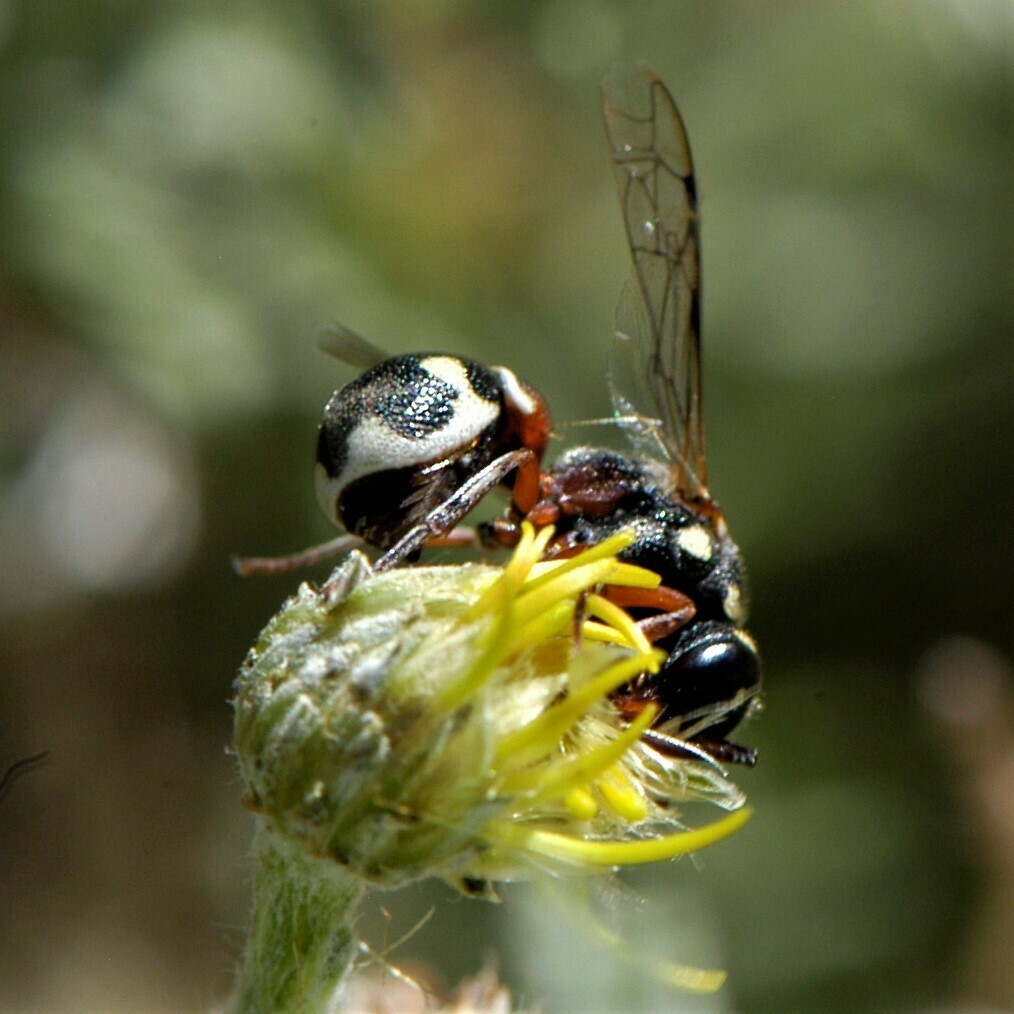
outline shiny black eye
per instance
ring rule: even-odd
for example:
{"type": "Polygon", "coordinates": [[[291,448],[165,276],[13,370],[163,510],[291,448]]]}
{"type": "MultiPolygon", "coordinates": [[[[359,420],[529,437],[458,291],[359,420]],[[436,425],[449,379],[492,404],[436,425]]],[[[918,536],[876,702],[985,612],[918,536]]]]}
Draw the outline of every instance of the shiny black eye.
{"type": "Polygon", "coordinates": [[[694,629],[691,637],[679,641],[656,680],[656,695],[663,708],[661,721],[680,719],[679,729],[695,728],[695,735],[705,731],[710,735],[723,735],[736,726],[745,713],[750,698],[759,691],[761,680],[760,658],[752,642],[740,631],[719,623],[705,623],[694,629]],[[709,723],[706,718],[713,713],[714,721],[709,723]]]}

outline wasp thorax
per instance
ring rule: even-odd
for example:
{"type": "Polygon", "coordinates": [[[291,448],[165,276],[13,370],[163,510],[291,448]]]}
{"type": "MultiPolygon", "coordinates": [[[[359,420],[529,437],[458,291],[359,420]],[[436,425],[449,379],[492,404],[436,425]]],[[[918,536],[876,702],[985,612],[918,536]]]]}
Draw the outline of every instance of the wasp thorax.
{"type": "Polygon", "coordinates": [[[382,362],[336,392],[326,405],[319,432],[317,455],[317,496],[325,513],[336,523],[377,546],[388,547],[504,449],[505,395],[525,390],[510,371],[490,368],[473,361],[447,355],[402,355],[382,362]]]}

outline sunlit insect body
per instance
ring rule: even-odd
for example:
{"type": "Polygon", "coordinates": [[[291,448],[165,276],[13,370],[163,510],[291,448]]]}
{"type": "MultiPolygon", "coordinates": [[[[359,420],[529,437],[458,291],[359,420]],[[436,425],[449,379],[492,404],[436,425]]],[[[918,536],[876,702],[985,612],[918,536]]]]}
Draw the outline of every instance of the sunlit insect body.
{"type": "MultiPolygon", "coordinates": [[[[659,709],[651,739],[662,750],[683,755],[685,739],[716,759],[753,765],[756,754],[724,739],[753,708],[760,688],[760,663],[755,643],[742,628],[746,615],[745,577],[741,557],[713,501],[692,505],[675,496],[654,464],[601,448],[577,447],[562,455],[543,479],[544,496],[532,512],[552,519],[557,531],[550,552],[571,555],[622,530],[633,531],[637,540],[620,556],[660,575],[662,590],[620,602],[647,627],[649,635],[668,655],[659,673],[644,676],[616,694],[615,703],[632,718],[650,702],[659,709]]],[[[503,524],[492,525],[486,537],[501,542],[514,541],[503,524]]]]}
{"type": "MultiPolygon", "coordinates": [[[[542,477],[540,498],[528,516],[557,528],[551,552],[572,555],[622,529],[633,529],[638,537],[623,557],[661,575],[662,587],[656,595],[622,602],[638,616],[669,656],[659,673],[642,677],[616,694],[616,704],[631,717],[651,703],[659,709],[650,738],[661,749],[677,754],[686,750],[685,740],[717,759],[752,764],[757,755],[724,739],[757,704],[761,683],[760,659],[754,642],[743,629],[747,605],[742,561],[720,508],[708,492],[703,419],[701,414],[699,220],[692,158],[682,118],[663,83],[645,67],[605,83],[603,104],[615,175],[634,272],[619,305],[610,376],[614,413],[635,446],[634,456],[590,447],[570,449],[542,477]]],[[[517,508],[485,529],[486,540],[508,545],[516,538],[517,508]]]]}
{"type": "Polygon", "coordinates": [[[412,555],[423,543],[445,533],[441,517],[447,513],[451,528],[459,519],[456,496],[480,475],[513,488],[515,503],[522,511],[533,504],[538,486],[538,464],[550,434],[549,414],[542,397],[508,370],[445,354],[416,354],[387,358],[335,393],[325,408],[318,436],[316,481],[319,503],[331,520],[373,545],[386,550],[415,531],[419,544],[401,544],[391,563],[412,555]]]}
{"type": "MultiPolygon", "coordinates": [[[[729,535],[723,513],[708,491],[701,389],[700,302],[701,295],[699,218],[692,156],[682,117],[664,84],[645,67],[605,84],[603,102],[616,182],[635,274],[618,307],[612,388],[616,415],[627,418],[646,457],[640,464],[638,540],[628,551],[629,558],[660,573],[664,585],[686,594],[694,603],[694,619],[660,642],[670,654],[658,675],[627,688],[617,701],[631,711],[651,700],[661,707],[655,725],[674,729],[718,758],[752,765],[757,755],[724,739],[757,704],[761,685],[760,659],[754,642],[744,630],[747,602],[740,552],[729,535]],[[651,409],[648,420],[636,414],[639,403],[651,409]],[[651,445],[661,451],[658,461],[651,458],[651,445]]],[[[592,521],[589,534],[600,538],[625,521],[622,500],[597,533],[592,521]]]]}
{"type": "MultiPolygon", "coordinates": [[[[725,739],[757,703],[762,681],[757,647],[743,628],[747,606],[742,563],[719,506],[709,494],[701,410],[699,220],[691,154],[682,120],[664,84],[645,67],[603,85],[603,106],[634,275],[621,297],[609,379],[617,422],[634,444],[634,455],[589,446],[570,449],[546,472],[539,465],[552,428],[544,399],[508,370],[441,354],[371,357],[372,368],[333,395],[325,410],[318,438],[317,492],[325,514],[352,534],[386,551],[374,565],[380,571],[415,558],[424,546],[471,541],[457,525],[495,486],[509,488],[512,502],[505,516],[479,528],[481,541],[490,546],[515,544],[521,520],[556,527],[547,555],[575,555],[620,530],[633,529],[637,538],[622,556],[660,575],[661,588],[636,595],[604,590],[637,618],[649,637],[668,653],[660,672],[642,676],[613,695],[617,707],[631,719],[651,704],[658,714],[645,738],[663,752],[752,764],[756,754],[725,739]]],[[[239,562],[243,572],[276,571],[322,558],[312,551],[289,559],[239,562]]],[[[363,341],[345,331],[338,354],[345,358],[346,340],[363,341]]]]}

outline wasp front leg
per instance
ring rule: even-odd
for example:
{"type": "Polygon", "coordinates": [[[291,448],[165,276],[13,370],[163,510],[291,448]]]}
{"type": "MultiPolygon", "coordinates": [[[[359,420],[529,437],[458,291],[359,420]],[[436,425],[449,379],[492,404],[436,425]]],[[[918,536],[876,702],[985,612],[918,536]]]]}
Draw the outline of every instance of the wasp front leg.
{"type": "Polygon", "coordinates": [[[523,494],[532,495],[527,492],[538,484],[539,464],[537,454],[526,448],[508,452],[495,459],[470,478],[395,543],[375,564],[374,571],[379,572],[389,569],[409,558],[432,542],[446,539],[459,522],[494,488],[502,483],[511,472],[516,471],[515,492],[520,484],[523,494]]]}
{"type": "Polygon", "coordinates": [[[716,766],[722,763],[754,767],[758,758],[758,751],[754,748],[749,748],[722,740],[699,739],[695,740],[683,740],[655,729],[648,729],[642,735],[642,740],[664,755],[676,759],[701,760],[716,766]]]}

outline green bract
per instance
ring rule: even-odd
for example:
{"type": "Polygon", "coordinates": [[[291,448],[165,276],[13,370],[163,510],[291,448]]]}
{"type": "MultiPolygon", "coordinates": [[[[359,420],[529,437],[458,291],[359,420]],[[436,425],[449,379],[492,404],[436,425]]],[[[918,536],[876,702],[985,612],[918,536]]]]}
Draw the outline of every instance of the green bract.
{"type": "Polygon", "coordinates": [[[593,593],[601,584],[650,586],[658,576],[615,559],[629,538],[622,535],[563,563],[538,563],[549,529],[535,537],[530,530],[506,568],[476,564],[407,568],[372,576],[366,558],[353,553],[320,591],[305,583],[270,622],[251,651],[236,682],[235,743],[250,805],[273,829],[317,857],[334,861],[369,882],[389,888],[432,874],[449,880],[504,879],[531,874],[533,867],[587,870],[665,858],[707,844],[743,821],[742,812],[696,832],[681,832],[673,803],[702,796],[733,810],[742,798],[714,765],[662,757],[639,740],[655,715],[650,708],[628,726],[621,722],[608,695],[640,672],[657,669],[659,658],[626,614],[593,593]],[[574,620],[579,605],[587,619],[574,620]]]}

